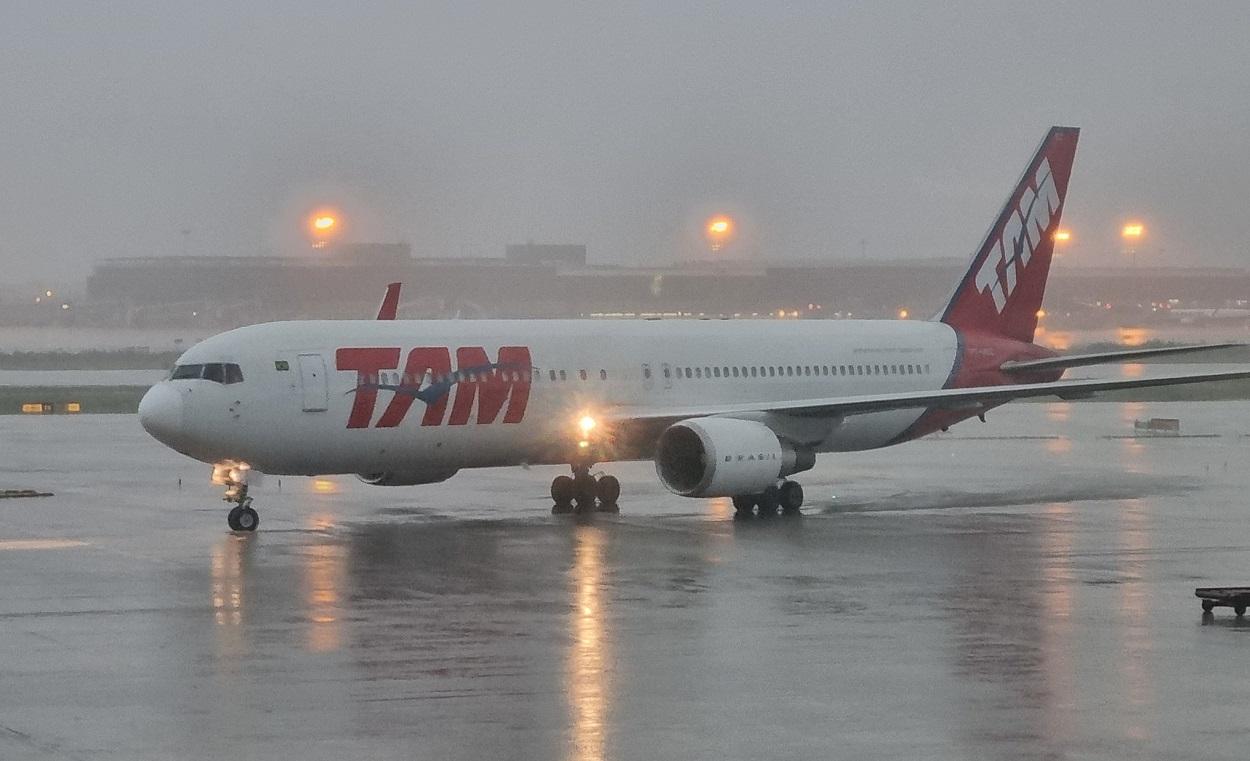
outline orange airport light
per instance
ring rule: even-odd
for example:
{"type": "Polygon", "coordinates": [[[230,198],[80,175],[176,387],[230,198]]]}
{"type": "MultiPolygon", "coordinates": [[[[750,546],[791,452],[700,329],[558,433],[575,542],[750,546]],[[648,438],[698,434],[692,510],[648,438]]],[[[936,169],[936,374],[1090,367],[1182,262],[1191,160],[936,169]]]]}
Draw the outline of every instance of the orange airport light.
{"type": "Polygon", "coordinates": [[[308,227],[313,247],[322,248],[332,239],[337,237],[341,233],[342,223],[341,217],[336,211],[329,209],[320,209],[313,212],[308,219],[308,227]]]}
{"type": "Polygon", "coordinates": [[[713,251],[717,251],[727,242],[731,239],[734,231],[734,224],[732,219],[725,215],[717,215],[707,220],[705,231],[713,251]]]}
{"type": "Polygon", "coordinates": [[[1070,241],[1071,237],[1070,231],[1063,229],[1059,229],[1054,233],[1053,238],[1056,243],[1066,243],[1070,241]]]}
{"type": "Polygon", "coordinates": [[[1144,234],[1144,226],[1138,222],[1131,222],[1124,225],[1121,231],[1122,238],[1132,241],[1138,239],[1144,234]]]}

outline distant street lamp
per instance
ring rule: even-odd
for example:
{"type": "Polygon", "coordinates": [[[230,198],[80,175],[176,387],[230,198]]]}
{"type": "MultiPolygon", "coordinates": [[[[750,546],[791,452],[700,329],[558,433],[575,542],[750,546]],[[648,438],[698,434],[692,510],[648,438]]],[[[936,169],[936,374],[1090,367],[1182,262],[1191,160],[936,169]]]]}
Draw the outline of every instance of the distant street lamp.
{"type": "Polygon", "coordinates": [[[1072,238],[1071,232],[1063,227],[1055,231],[1052,236],[1053,244],[1053,256],[1060,259],[1064,254],[1066,249],[1072,238]]]}
{"type": "Polygon", "coordinates": [[[309,229],[313,248],[324,248],[330,240],[338,236],[341,228],[340,220],[337,213],[329,210],[320,210],[313,213],[309,219],[309,229]]]}
{"type": "Polygon", "coordinates": [[[723,245],[731,239],[734,231],[733,219],[724,215],[717,215],[708,220],[705,231],[713,252],[719,251],[723,245]]]}
{"type": "Polygon", "coordinates": [[[1142,223],[1133,221],[1125,224],[1122,228],[1121,235],[1126,247],[1126,254],[1129,256],[1130,266],[1135,267],[1135,259],[1137,247],[1144,234],[1144,226],[1142,223]]]}

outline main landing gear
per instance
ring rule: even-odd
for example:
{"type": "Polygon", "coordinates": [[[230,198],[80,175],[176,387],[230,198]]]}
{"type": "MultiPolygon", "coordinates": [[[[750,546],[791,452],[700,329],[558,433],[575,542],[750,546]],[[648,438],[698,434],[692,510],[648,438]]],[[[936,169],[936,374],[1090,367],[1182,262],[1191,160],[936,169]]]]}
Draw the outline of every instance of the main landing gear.
{"type": "Polygon", "coordinates": [[[779,485],[767,487],[762,493],[734,496],[732,500],[735,510],[735,519],[744,519],[752,517],[755,509],[759,518],[770,518],[776,516],[779,510],[784,515],[790,516],[798,515],[804,499],[803,489],[799,483],[786,480],[779,485]]]}
{"type": "Polygon", "coordinates": [[[553,501],[552,514],[560,514],[598,512],[619,513],[618,501],[621,489],[619,481],[615,476],[603,475],[596,478],[591,474],[589,465],[576,464],[572,466],[572,476],[564,475],[558,476],[552,481],[550,493],[553,501]]]}
{"type": "Polygon", "coordinates": [[[214,479],[227,487],[223,500],[233,505],[227,516],[227,523],[232,531],[254,532],[260,523],[257,511],[251,507],[252,499],[248,494],[247,475],[248,471],[245,467],[215,468],[214,479]]]}

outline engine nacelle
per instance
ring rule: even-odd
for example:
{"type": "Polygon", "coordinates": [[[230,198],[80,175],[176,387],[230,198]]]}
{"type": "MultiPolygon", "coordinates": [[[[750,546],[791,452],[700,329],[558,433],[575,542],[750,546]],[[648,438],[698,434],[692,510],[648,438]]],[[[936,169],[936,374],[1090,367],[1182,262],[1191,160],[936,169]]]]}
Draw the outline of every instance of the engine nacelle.
{"type": "Polygon", "coordinates": [[[716,497],[759,493],[785,476],[810,469],[816,458],[811,450],[797,449],[782,440],[767,426],[754,421],[716,417],[688,419],[671,425],[660,436],[655,455],[656,469],[661,482],[672,492],[687,497],[716,497]]]}
{"type": "Polygon", "coordinates": [[[357,478],[363,482],[371,485],[386,486],[407,486],[437,483],[448,479],[457,473],[458,469],[451,470],[386,472],[367,474],[357,474],[357,478]]]}

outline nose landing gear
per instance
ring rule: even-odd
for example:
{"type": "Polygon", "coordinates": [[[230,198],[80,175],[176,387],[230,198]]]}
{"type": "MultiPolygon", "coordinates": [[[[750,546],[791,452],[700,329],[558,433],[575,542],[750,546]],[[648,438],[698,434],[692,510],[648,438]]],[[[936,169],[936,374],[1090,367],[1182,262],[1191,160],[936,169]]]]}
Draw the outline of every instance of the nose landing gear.
{"type": "Polygon", "coordinates": [[[254,532],[260,523],[257,511],[251,507],[253,499],[248,495],[248,477],[249,469],[243,465],[231,465],[227,466],[214,466],[213,481],[224,485],[226,489],[223,500],[233,505],[228,514],[227,521],[229,528],[234,531],[254,532]]]}
{"type": "Polygon", "coordinates": [[[603,475],[596,478],[591,474],[589,465],[578,464],[572,466],[572,476],[562,475],[553,479],[550,493],[553,501],[552,514],[560,514],[598,512],[619,513],[618,501],[621,489],[619,481],[615,476],[603,475]]]}

